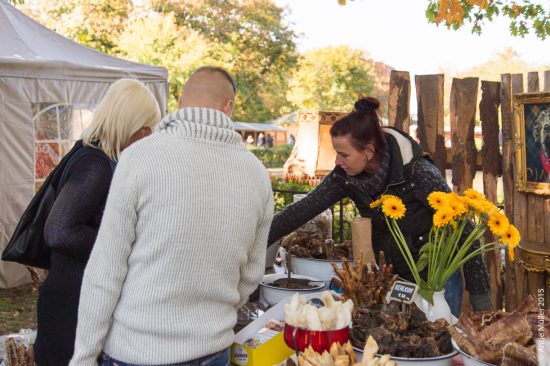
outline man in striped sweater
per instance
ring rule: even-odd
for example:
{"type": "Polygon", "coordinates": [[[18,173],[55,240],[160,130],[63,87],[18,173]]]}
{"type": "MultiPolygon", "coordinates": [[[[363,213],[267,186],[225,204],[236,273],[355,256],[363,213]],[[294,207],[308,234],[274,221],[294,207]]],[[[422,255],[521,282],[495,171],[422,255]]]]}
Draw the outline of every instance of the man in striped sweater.
{"type": "Polygon", "coordinates": [[[121,156],[112,183],[99,233],[84,275],[79,310],[75,350],[70,366],[96,366],[100,356],[100,365],[229,365],[229,348],[233,341],[233,329],[237,319],[237,308],[246,302],[263,275],[267,237],[273,213],[273,197],[268,175],[264,167],[245,147],[230,118],[236,93],[235,83],[227,72],[219,68],[205,67],[193,74],[184,88],[181,109],[165,117],[152,135],[128,147],[121,156]]]}

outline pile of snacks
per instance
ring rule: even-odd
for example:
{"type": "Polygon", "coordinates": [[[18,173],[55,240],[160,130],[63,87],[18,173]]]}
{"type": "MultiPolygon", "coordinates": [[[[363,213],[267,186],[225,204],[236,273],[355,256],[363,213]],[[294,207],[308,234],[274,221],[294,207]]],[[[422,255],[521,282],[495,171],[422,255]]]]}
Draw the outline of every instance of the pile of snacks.
{"type": "Polygon", "coordinates": [[[380,304],[386,304],[386,296],[399,276],[392,274],[393,270],[393,264],[386,265],[384,253],[381,250],[379,258],[380,265],[378,267],[376,263],[364,264],[360,255],[354,267],[344,257],[342,260],[342,269],[340,270],[335,263],[331,263],[334,271],[339,279],[338,286],[342,288],[342,294],[343,298],[352,300],[356,307],[364,306],[369,307],[380,304]]]}
{"type": "Polygon", "coordinates": [[[351,325],[353,305],[353,301],[349,300],[343,302],[334,300],[329,291],[324,291],[321,297],[324,306],[319,308],[307,302],[306,298],[297,294],[293,296],[290,304],[285,304],[284,310],[285,322],[295,327],[310,330],[337,330],[351,325]]]}
{"type": "Polygon", "coordinates": [[[333,260],[338,260],[343,257],[351,259],[352,257],[352,243],[350,240],[346,241],[341,244],[335,244],[333,240],[326,237],[318,233],[312,233],[301,231],[295,231],[284,238],[281,242],[281,246],[289,253],[300,257],[333,260]]]}
{"type": "MultiPolygon", "coordinates": [[[[319,236],[323,238],[332,238],[332,225],[333,217],[332,213],[330,209],[328,209],[318,215],[294,231],[294,233],[319,236]]],[[[294,196],[295,200],[303,197],[294,196]]]]}
{"type": "Polygon", "coordinates": [[[397,357],[420,358],[444,356],[452,352],[451,336],[447,330],[448,322],[442,318],[434,322],[427,320],[425,315],[414,303],[403,307],[398,302],[390,302],[389,304],[379,305],[370,308],[364,307],[357,308],[354,313],[353,324],[350,335],[353,345],[359,348],[363,347],[370,335],[376,340],[382,353],[387,353],[397,357]]]}
{"type": "MultiPolygon", "coordinates": [[[[308,348],[298,356],[298,366],[362,366],[366,365],[387,366],[393,366],[398,365],[396,361],[390,360],[390,355],[384,355],[381,357],[374,357],[378,351],[378,346],[375,340],[370,336],[364,348],[362,362],[357,362],[356,354],[349,341],[342,346],[338,343],[334,343],[331,347],[330,352],[325,351],[322,355],[316,352],[310,347],[308,348]]],[[[293,359],[288,359],[285,366],[297,366],[293,359]]]]}
{"type": "Polygon", "coordinates": [[[510,313],[502,311],[483,314],[461,315],[458,322],[454,325],[449,326],[449,331],[461,350],[472,356],[485,362],[503,366],[516,365],[537,365],[536,346],[536,341],[541,335],[550,334],[550,310],[540,310],[534,296],[530,295],[515,311],[510,313]]]}
{"type": "Polygon", "coordinates": [[[391,290],[398,276],[393,274],[393,266],[386,263],[384,252],[380,252],[378,267],[375,262],[364,264],[360,255],[354,266],[343,258],[341,271],[333,262],[332,266],[339,280],[337,285],[342,288],[342,298],[351,299],[355,305],[353,312],[353,326],[350,333],[351,341],[355,347],[364,348],[370,336],[376,340],[381,352],[399,357],[421,358],[442,356],[452,352],[451,336],[447,330],[448,323],[444,320],[433,322],[427,320],[425,314],[414,304],[404,306],[395,302],[387,304],[387,295],[391,290]]]}
{"type": "Polygon", "coordinates": [[[5,349],[7,357],[7,366],[35,366],[34,357],[34,351],[33,344],[29,344],[28,348],[23,342],[18,342],[13,338],[9,338],[5,343],[5,349]]]}

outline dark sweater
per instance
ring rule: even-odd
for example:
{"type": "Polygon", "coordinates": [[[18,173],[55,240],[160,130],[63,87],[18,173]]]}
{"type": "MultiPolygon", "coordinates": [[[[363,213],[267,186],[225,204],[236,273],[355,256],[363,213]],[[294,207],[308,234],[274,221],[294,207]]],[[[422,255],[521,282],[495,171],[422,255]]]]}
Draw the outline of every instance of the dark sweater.
{"type": "MultiPolygon", "coordinates": [[[[343,198],[348,197],[352,199],[363,217],[371,217],[373,224],[373,248],[377,254],[383,249],[389,262],[393,263],[396,272],[405,279],[412,280],[412,276],[379,210],[372,210],[368,205],[384,193],[396,195],[402,199],[407,208],[407,214],[398,222],[413,256],[417,259],[420,248],[427,240],[432,224],[433,209],[428,205],[427,196],[434,191],[451,192],[447,183],[435,166],[428,160],[422,157],[422,151],[414,141],[409,140],[413,148],[413,156],[411,161],[404,165],[397,140],[391,136],[387,136],[390,158],[388,183],[378,192],[367,192],[369,176],[365,173],[349,178],[342,169],[337,167],[324,178],[322,182],[303,199],[285,208],[274,217],[268,240],[270,244],[288,234],[343,198]]],[[[472,294],[486,294],[489,290],[488,275],[481,256],[477,256],[464,265],[466,287],[472,294]]],[[[479,243],[474,243],[472,250],[479,247],[479,243]]]]}
{"type": "MultiPolygon", "coordinates": [[[[97,149],[94,154],[86,154],[75,164],[62,187],[46,221],[44,236],[51,249],[51,266],[48,276],[40,288],[37,306],[37,319],[38,331],[35,346],[35,358],[38,366],[64,366],[68,364],[73,353],[76,329],[80,289],[85,267],[97,235],[113,173],[109,158],[103,154],[97,154],[97,149]]],[[[82,149],[94,149],[91,147],[82,147],[82,149]]]]}

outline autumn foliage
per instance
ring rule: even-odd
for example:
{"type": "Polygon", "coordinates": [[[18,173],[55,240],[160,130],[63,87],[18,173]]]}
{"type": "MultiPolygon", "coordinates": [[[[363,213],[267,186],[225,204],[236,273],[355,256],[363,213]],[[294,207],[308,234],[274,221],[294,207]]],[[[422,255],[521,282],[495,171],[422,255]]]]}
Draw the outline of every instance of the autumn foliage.
{"type": "MultiPolygon", "coordinates": [[[[540,38],[544,40],[548,36],[550,36],[550,15],[541,3],[533,0],[428,0],[428,4],[426,10],[426,17],[430,23],[442,24],[451,29],[458,29],[467,23],[470,23],[472,27],[472,33],[480,34],[486,22],[491,22],[496,16],[503,16],[510,19],[509,29],[511,34],[515,36],[524,36],[532,31],[540,38]]],[[[348,0],[337,0],[340,5],[345,5],[348,0]]]]}

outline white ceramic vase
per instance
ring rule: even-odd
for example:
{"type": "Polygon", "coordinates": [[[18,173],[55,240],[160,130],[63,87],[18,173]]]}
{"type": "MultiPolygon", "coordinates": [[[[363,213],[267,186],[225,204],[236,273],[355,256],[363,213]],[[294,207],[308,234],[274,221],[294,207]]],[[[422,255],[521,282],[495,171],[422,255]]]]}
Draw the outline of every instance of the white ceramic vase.
{"type": "Polygon", "coordinates": [[[415,297],[415,303],[425,314],[428,320],[433,322],[440,318],[444,318],[450,325],[452,322],[452,315],[451,310],[444,296],[445,291],[444,289],[438,292],[434,292],[433,297],[433,305],[428,302],[428,301],[418,294],[415,297]]]}

